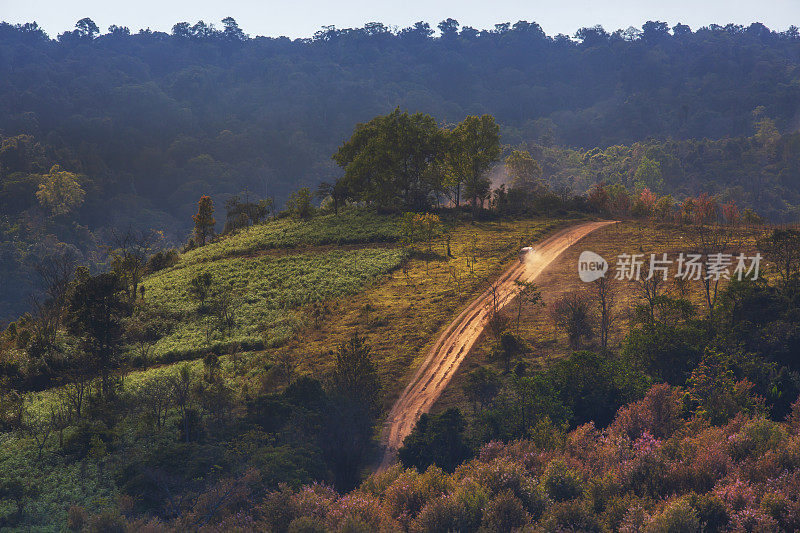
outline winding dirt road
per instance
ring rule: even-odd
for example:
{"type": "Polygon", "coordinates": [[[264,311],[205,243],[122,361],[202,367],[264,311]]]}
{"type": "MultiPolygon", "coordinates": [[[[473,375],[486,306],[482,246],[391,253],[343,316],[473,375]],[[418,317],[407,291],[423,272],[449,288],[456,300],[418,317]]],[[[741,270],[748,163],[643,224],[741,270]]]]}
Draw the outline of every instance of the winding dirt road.
{"type": "Polygon", "coordinates": [[[398,450],[406,436],[410,433],[419,417],[428,411],[443,391],[485,327],[491,310],[493,297],[497,299],[498,310],[512,301],[518,289],[515,281],[532,281],[559,255],[586,235],[599,228],[614,223],[612,220],[586,223],[564,229],[536,244],[523,262],[516,262],[502,274],[496,282],[473,302],[443,331],[389,413],[383,432],[385,451],[379,470],[384,470],[393,464],[398,450]]]}

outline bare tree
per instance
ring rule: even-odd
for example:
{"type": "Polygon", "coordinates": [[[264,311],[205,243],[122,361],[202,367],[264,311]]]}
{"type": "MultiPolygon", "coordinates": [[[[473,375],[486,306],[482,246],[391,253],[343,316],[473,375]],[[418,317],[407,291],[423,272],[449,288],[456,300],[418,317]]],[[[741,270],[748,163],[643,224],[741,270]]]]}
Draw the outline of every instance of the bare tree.
{"type": "Polygon", "coordinates": [[[498,344],[500,343],[503,332],[508,328],[509,320],[505,314],[501,313],[500,290],[500,284],[496,281],[490,281],[488,287],[491,297],[486,307],[488,314],[488,323],[489,329],[498,344]]]}
{"type": "Polygon", "coordinates": [[[174,383],[161,377],[153,377],[143,382],[136,390],[136,396],[140,406],[144,409],[154,424],[157,430],[161,429],[166,421],[168,411],[172,404],[174,383]]]}
{"type": "Polygon", "coordinates": [[[655,263],[656,259],[651,256],[651,260],[644,263],[642,275],[634,281],[637,287],[640,298],[644,301],[648,322],[651,323],[655,320],[655,313],[657,304],[661,296],[665,295],[669,288],[667,281],[667,276],[666,271],[658,269],[655,263]]]}
{"type": "Polygon", "coordinates": [[[800,230],[787,228],[787,229],[776,228],[767,236],[759,240],[759,249],[763,250],[766,256],[774,265],[783,283],[784,288],[788,287],[791,280],[797,277],[800,267],[800,230]]]}
{"type": "Polygon", "coordinates": [[[291,352],[288,350],[280,350],[275,356],[276,369],[280,375],[285,385],[288,386],[291,381],[291,379],[295,372],[295,364],[291,352]]]}
{"type": "Polygon", "coordinates": [[[112,269],[117,272],[126,285],[129,302],[134,303],[138,294],[139,285],[146,272],[147,260],[158,247],[163,239],[163,235],[156,230],[141,231],[130,229],[122,233],[112,231],[110,245],[105,247],[109,256],[112,269]]]}
{"type": "Polygon", "coordinates": [[[125,333],[124,337],[126,342],[133,346],[133,351],[142,364],[146,364],[154,348],[155,344],[165,333],[164,321],[153,313],[136,312],[134,315],[125,320],[125,333]]]}
{"type": "Polygon", "coordinates": [[[44,448],[52,433],[53,427],[49,414],[41,414],[29,409],[25,412],[23,427],[24,433],[33,439],[36,445],[37,451],[37,461],[41,460],[44,448]]]}
{"type": "Polygon", "coordinates": [[[518,289],[516,299],[517,309],[516,331],[519,336],[519,332],[522,310],[526,305],[535,306],[544,306],[541,293],[537,286],[532,282],[527,282],[516,280],[515,283],[518,289]]]}
{"type": "Polygon", "coordinates": [[[23,420],[24,410],[24,396],[10,386],[8,378],[3,375],[0,379],[0,429],[12,429],[21,425],[23,420]]]}
{"type": "Polygon", "coordinates": [[[181,414],[184,433],[184,438],[187,443],[190,441],[190,436],[189,419],[193,397],[192,392],[195,384],[195,380],[191,372],[188,364],[182,365],[177,374],[169,380],[173,401],[181,414]]]}
{"type": "Polygon", "coordinates": [[[612,326],[616,319],[616,315],[614,309],[616,303],[617,291],[617,286],[615,282],[608,277],[604,276],[594,281],[595,295],[597,301],[600,318],[599,324],[601,348],[605,351],[608,346],[609,336],[612,326]]]}
{"type": "Polygon", "coordinates": [[[85,357],[81,357],[78,362],[75,368],[64,374],[66,380],[60,391],[62,402],[67,408],[72,417],[79,419],[83,412],[83,406],[89,393],[91,382],[89,374],[87,370],[88,362],[85,357]]]}
{"type": "Polygon", "coordinates": [[[551,304],[549,308],[551,317],[557,329],[561,330],[567,334],[571,349],[577,349],[580,347],[582,339],[589,338],[593,335],[593,330],[589,303],[585,295],[577,292],[572,292],[566,294],[551,304]]]}
{"type": "Polygon", "coordinates": [[[29,355],[35,358],[41,357],[46,364],[52,361],[57,351],[56,341],[58,332],[61,327],[66,301],[66,295],[75,273],[77,254],[68,248],[61,251],[48,255],[36,264],[34,268],[44,289],[43,294],[31,296],[31,341],[28,348],[29,355]]]}
{"type": "Polygon", "coordinates": [[[695,251],[705,259],[700,277],[703,288],[704,299],[708,308],[708,317],[713,322],[719,287],[722,277],[711,271],[709,267],[709,257],[716,254],[729,254],[739,244],[732,229],[720,223],[713,222],[708,224],[698,224],[693,236],[695,251]]]}

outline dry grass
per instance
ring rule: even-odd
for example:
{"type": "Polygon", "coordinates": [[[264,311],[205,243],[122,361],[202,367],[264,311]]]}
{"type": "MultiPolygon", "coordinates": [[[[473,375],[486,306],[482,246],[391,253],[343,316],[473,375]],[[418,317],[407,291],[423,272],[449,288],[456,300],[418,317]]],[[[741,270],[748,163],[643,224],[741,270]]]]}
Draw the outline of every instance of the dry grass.
{"type": "MultiPolygon", "coordinates": [[[[593,298],[593,285],[582,282],[578,276],[577,267],[579,254],[585,250],[594,251],[605,258],[613,271],[618,253],[644,253],[647,259],[651,253],[668,253],[672,259],[680,252],[688,252],[692,250],[696,230],[690,227],[654,226],[638,222],[626,222],[598,229],[569,249],[543,272],[536,282],[542,293],[545,306],[524,308],[520,323],[520,334],[532,348],[523,359],[531,370],[542,369],[551,361],[570,352],[566,335],[556,329],[548,313],[548,306],[568,292],[581,292],[593,298]]],[[[502,364],[491,359],[493,340],[484,333],[456,374],[447,389],[433,409],[438,412],[452,406],[468,404],[461,391],[465,375],[481,365],[490,365],[503,372],[502,364]]],[[[616,286],[615,320],[608,345],[613,349],[619,347],[628,329],[633,308],[642,301],[641,288],[633,282],[618,282],[616,286]]],[[[704,298],[701,281],[691,281],[685,296],[695,304],[700,315],[707,314],[708,307],[704,298]]],[[[763,230],[743,229],[738,232],[739,248],[745,252],[753,252],[755,240],[763,230]]],[[[512,319],[512,328],[516,323],[516,300],[505,309],[512,319]]],[[[597,338],[586,344],[586,348],[597,348],[597,338]]]]}
{"type": "MultiPolygon", "coordinates": [[[[386,406],[390,406],[441,330],[475,297],[486,287],[486,281],[500,274],[517,254],[520,246],[541,239],[544,234],[563,225],[563,221],[537,219],[506,222],[482,222],[460,225],[451,232],[450,246],[452,257],[446,257],[446,239],[442,237],[434,241],[431,255],[427,253],[427,245],[419,244],[407,263],[367,290],[339,300],[327,302],[323,310],[317,309],[317,320],[310,316],[307,309],[300,311],[306,326],[285,346],[265,352],[259,364],[271,364],[289,354],[296,373],[323,376],[332,366],[331,350],[355,333],[366,336],[384,385],[386,406]]],[[[251,371],[254,377],[261,381],[263,375],[251,371]]],[[[261,382],[252,386],[264,386],[261,382]]]]}

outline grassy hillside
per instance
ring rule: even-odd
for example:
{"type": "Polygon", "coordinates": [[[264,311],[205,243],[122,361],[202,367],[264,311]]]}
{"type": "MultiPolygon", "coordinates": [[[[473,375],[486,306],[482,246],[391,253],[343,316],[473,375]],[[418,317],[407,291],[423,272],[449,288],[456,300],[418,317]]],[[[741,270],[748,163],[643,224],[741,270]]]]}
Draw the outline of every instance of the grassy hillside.
{"type": "Polygon", "coordinates": [[[278,256],[234,257],[177,267],[157,273],[143,283],[150,303],[164,310],[177,321],[172,331],[155,344],[153,356],[156,360],[183,358],[206,349],[229,347],[233,342],[259,348],[284,344],[289,338],[297,322],[304,318],[296,311],[306,305],[354,294],[399,266],[407,254],[401,249],[382,249],[366,248],[361,250],[329,251],[278,256]],[[215,286],[228,293],[233,300],[235,325],[224,331],[208,323],[214,319],[204,312],[202,304],[190,296],[189,286],[192,277],[210,273],[215,286]]]}
{"type": "Polygon", "coordinates": [[[337,214],[320,215],[309,220],[298,220],[291,218],[278,219],[244,229],[236,234],[190,251],[182,255],[180,266],[237,255],[253,253],[264,250],[280,248],[288,249],[302,246],[323,245],[361,244],[398,241],[400,230],[397,216],[375,214],[364,210],[350,209],[337,214]]]}
{"type": "MultiPolygon", "coordinates": [[[[61,531],[69,508],[76,505],[93,514],[131,498],[137,510],[164,509],[163,491],[198,491],[228,475],[255,467],[269,489],[284,481],[296,485],[316,479],[330,480],[318,448],[319,420],[314,414],[285,403],[281,392],[290,380],[306,375],[325,381],[335,362],[331,352],[355,332],[366,338],[382,388],[382,405],[389,406],[439,331],[514,258],[521,244],[537,240],[565,221],[537,219],[453,223],[431,243],[404,247],[396,243],[399,232],[396,216],[353,212],[303,221],[275,220],[181,256],[177,264],[144,279],[145,299],[138,304],[167,329],[153,346],[148,359],[134,362],[147,367],[124,374],[114,405],[87,404],[84,419],[55,431],[48,422],[70,393],[63,387],[27,394],[25,402],[30,431],[2,433],[0,480],[15,479],[38,489],[28,496],[21,524],[40,530],[61,531]],[[181,410],[171,404],[159,429],[153,426],[151,408],[158,383],[175,384],[185,370],[191,378],[196,437],[184,442],[181,410]],[[214,327],[210,306],[215,294],[227,294],[234,302],[235,328],[214,327]],[[210,272],[214,290],[203,305],[189,294],[190,279],[210,272]],[[139,477],[144,465],[164,477],[165,486],[139,477]],[[220,354],[213,379],[202,357],[211,351],[220,354]],[[252,425],[262,408],[267,421],[252,425]],[[266,401],[266,406],[252,412],[253,402],[266,401]],[[154,503],[147,503],[147,494],[162,494],[154,503]]],[[[15,524],[15,502],[0,498],[0,520],[15,524]]],[[[135,360],[137,348],[130,344],[125,356],[135,360]]]]}

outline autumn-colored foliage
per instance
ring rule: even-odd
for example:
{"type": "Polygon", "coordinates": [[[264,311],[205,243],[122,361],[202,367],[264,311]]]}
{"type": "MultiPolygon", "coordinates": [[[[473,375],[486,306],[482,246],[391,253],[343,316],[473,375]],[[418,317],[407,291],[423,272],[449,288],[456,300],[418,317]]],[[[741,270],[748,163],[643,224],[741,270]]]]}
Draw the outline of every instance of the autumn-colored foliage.
{"type": "Polygon", "coordinates": [[[540,448],[533,441],[491,442],[482,448],[475,459],[461,465],[450,475],[433,465],[423,472],[395,466],[369,477],[351,493],[339,494],[325,485],[315,484],[292,490],[284,486],[245,506],[246,499],[257,497],[255,473],[249,472],[237,480],[226,480],[198,497],[172,526],[183,526],[203,520],[220,528],[237,527],[247,530],[348,530],[433,532],[438,531],[504,531],[527,526],[534,530],[629,531],[792,531],[800,526],[800,434],[795,421],[800,418],[800,402],[796,402],[787,424],[742,411],[716,427],[687,407],[683,390],[663,384],[653,386],[643,399],[622,408],[607,429],[600,430],[590,422],[566,434],[560,446],[540,448]]]}

